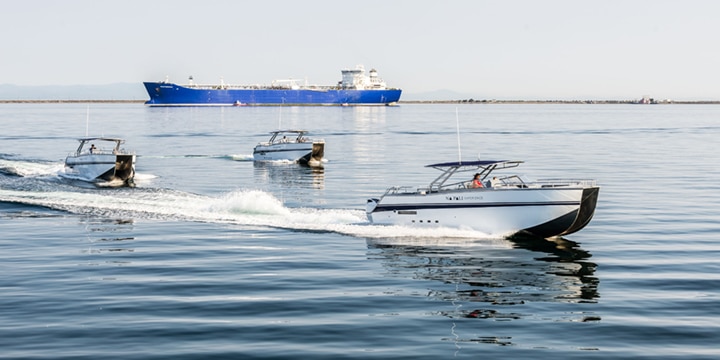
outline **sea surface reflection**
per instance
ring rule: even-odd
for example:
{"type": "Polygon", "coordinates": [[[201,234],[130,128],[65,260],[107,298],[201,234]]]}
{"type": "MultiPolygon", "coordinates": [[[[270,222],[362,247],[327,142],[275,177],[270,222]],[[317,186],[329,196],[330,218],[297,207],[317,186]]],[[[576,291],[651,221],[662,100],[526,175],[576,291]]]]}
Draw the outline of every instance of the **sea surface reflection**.
{"type": "Polygon", "coordinates": [[[276,186],[284,189],[305,188],[324,189],[325,172],[322,167],[309,167],[294,163],[272,162],[253,162],[255,181],[268,182],[276,186]]]}
{"type": "MultiPolygon", "coordinates": [[[[436,240],[423,241],[415,239],[409,242],[368,239],[368,258],[380,261],[388,276],[430,281],[427,296],[432,299],[451,302],[458,305],[455,310],[441,314],[450,317],[490,318],[516,319],[525,316],[517,312],[504,310],[509,306],[541,302],[567,303],[596,302],[599,296],[598,289],[599,280],[594,276],[596,264],[588,261],[592,254],[580,248],[578,244],[565,239],[548,240],[531,237],[516,237],[506,240],[478,241],[462,243],[456,242],[452,245],[441,244],[436,240]]],[[[600,320],[593,316],[585,316],[580,321],[600,320]]]]}

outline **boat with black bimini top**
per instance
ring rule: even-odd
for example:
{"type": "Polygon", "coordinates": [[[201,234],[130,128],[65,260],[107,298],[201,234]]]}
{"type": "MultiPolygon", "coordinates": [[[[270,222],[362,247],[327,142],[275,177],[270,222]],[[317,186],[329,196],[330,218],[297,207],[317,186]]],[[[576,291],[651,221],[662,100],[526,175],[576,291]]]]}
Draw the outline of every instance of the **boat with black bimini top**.
{"type": "Polygon", "coordinates": [[[136,155],[125,150],[120,146],[125,143],[125,139],[106,137],[86,137],[77,139],[80,143],[76,151],[66,157],[64,171],[59,174],[65,178],[93,183],[99,186],[132,186],[135,173],[135,167],[136,155]]]}
{"type": "Polygon", "coordinates": [[[415,188],[405,186],[389,188],[381,197],[368,199],[366,207],[367,216],[371,223],[417,227],[441,227],[468,228],[495,236],[510,236],[521,232],[545,238],[570,234],[578,231],[585,227],[593,217],[600,189],[594,180],[555,179],[531,180],[516,174],[503,175],[502,171],[518,167],[523,161],[496,160],[479,160],[475,161],[459,161],[425,165],[442,173],[425,187],[415,188]],[[474,172],[478,182],[475,186],[467,174],[474,172]],[[462,181],[451,181],[459,174],[465,174],[462,181]]]}
{"type": "Polygon", "coordinates": [[[325,142],[324,139],[314,139],[305,137],[307,130],[277,130],[270,132],[271,136],[268,141],[259,143],[254,147],[253,154],[254,161],[282,161],[295,162],[311,166],[322,166],[325,142]]]}

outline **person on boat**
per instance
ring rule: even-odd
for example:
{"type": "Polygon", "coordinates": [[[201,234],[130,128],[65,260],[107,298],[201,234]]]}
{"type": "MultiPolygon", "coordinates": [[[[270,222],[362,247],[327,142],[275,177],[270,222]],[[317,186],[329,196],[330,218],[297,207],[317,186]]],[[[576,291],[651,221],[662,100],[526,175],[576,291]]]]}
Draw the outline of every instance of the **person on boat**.
{"type": "Polygon", "coordinates": [[[91,146],[89,150],[89,151],[91,154],[95,153],[95,152],[97,149],[94,144],[91,144],[91,146]]]}
{"type": "Polygon", "coordinates": [[[480,178],[480,174],[478,173],[476,173],[471,183],[471,188],[482,188],[484,187],[481,179],[480,178]]]}

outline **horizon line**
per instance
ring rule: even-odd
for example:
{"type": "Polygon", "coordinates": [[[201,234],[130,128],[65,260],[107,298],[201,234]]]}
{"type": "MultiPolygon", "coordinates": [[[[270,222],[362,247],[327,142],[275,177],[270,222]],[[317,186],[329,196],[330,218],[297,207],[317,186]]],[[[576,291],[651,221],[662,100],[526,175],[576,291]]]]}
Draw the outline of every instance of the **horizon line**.
{"type": "MultiPolygon", "coordinates": [[[[470,99],[462,99],[458,100],[400,100],[396,104],[644,104],[648,104],[652,105],[657,104],[720,104],[720,101],[714,100],[664,100],[647,102],[635,100],[565,100],[561,99],[551,100],[527,100],[519,99],[511,100],[489,99],[478,100],[470,99]]],[[[125,99],[12,99],[0,99],[0,104],[5,104],[16,103],[20,104],[24,103],[28,104],[33,103],[140,103],[144,104],[147,100],[125,99]]],[[[327,105],[305,105],[308,106],[329,106],[327,105]]]]}

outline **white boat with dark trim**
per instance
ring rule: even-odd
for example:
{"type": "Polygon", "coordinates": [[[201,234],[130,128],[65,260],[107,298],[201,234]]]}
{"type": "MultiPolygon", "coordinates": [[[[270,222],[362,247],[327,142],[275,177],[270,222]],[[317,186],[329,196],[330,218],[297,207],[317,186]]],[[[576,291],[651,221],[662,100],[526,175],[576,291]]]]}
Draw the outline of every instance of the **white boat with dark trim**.
{"type": "Polygon", "coordinates": [[[253,157],[254,161],[283,161],[296,162],[312,166],[320,166],[323,161],[325,141],[322,139],[313,139],[305,137],[307,130],[278,130],[270,132],[271,136],[267,142],[262,142],[256,145],[253,151],[253,157]]]}
{"type": "Polygon", "coordinates": [[[67,156],[65,162],[65,171],[59,175],[66,178],[94,183],[103,186],[114,186],[133,185],[135,170],[136,155],[128,152],[120,147],[126,141],[120,138],[98,137],[85,137],[78,139],[80,143],[75,152],[67,156]]]}
{"type": "Polygon", "coordinates": [[[381,197],[368,199],[366,212],[370,223],[422,227],[450,227],[471,229],[495,236],[510,236],[517,233],[527,233],[545,238],[570,234],[580,230],[586,226],[593,217],[599,192],[599,188],[594,180],[551,179],[531,181],[520,175],[502,175],[502,170],[518,167],[523,161],[506,161],[479,160],[451,162],[426,165],[443,172],[426,187],[391,187],[381,197]],[[474,172],[481,181],[480,187],[475,188],[467,175],[474,172]],[[457,174],[465,174],[463,181],[452,181],[457,174]]]}

